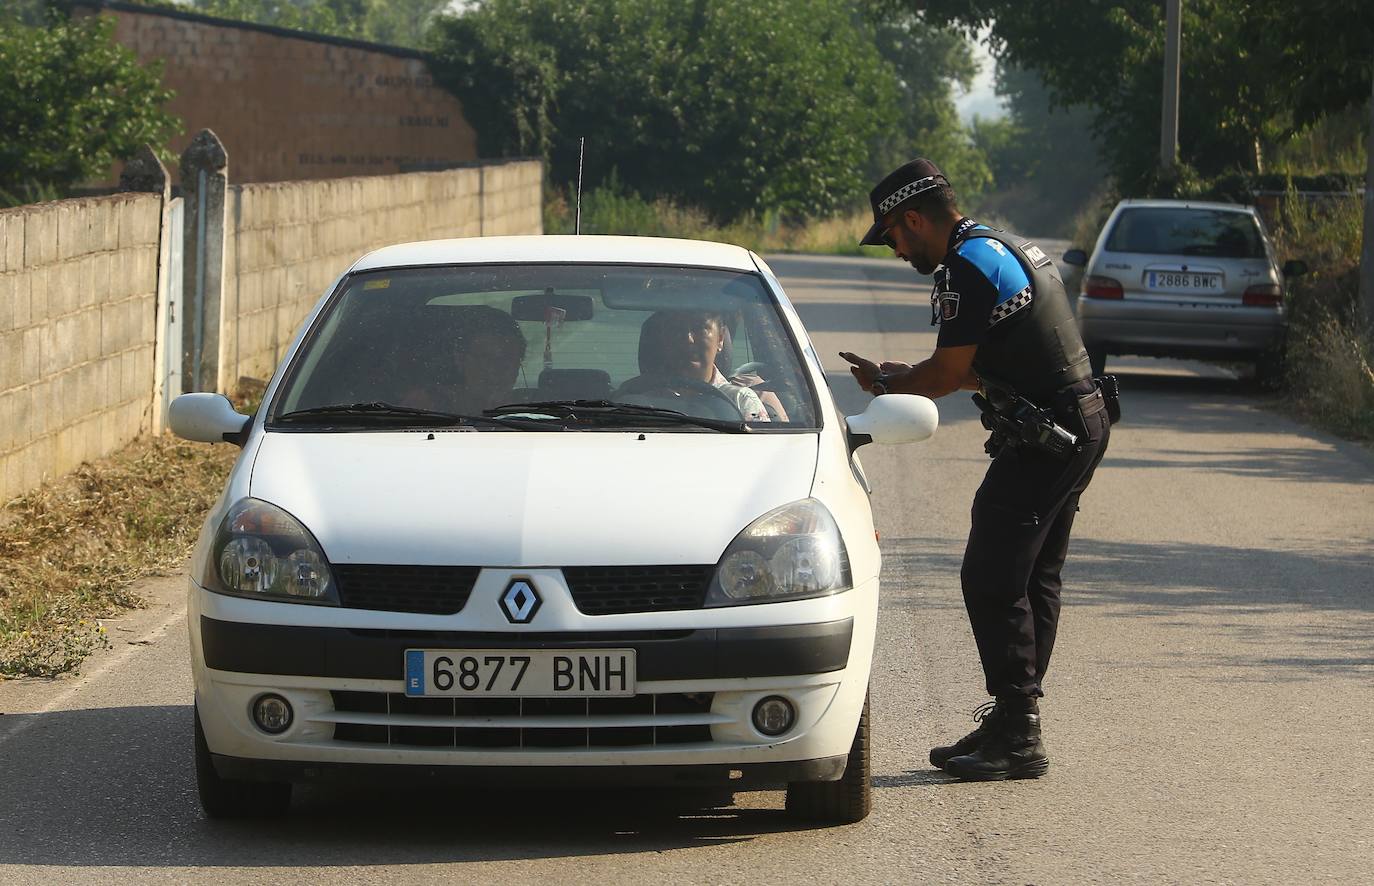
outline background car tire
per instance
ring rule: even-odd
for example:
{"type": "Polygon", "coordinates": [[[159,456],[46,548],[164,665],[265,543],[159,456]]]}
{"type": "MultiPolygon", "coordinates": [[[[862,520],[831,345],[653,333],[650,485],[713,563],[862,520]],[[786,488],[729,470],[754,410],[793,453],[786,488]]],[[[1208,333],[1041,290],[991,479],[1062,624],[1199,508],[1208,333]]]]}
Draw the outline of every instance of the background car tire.
{"type": "Polygon", "coordinates": [[[292,786],[288,783],[236,781],[220,777],[214,767],[197,710],[195,714],[194,730],[196,779],[201,805],[208,818],[266,818],[284,815],[289,809],[292,786]]]}
{"type": "Polygon", "coordinates": [[[1098,376],[1104,374],[1107,354],[1105,347],[1101,345],[1094,345],[1087,348],[1092,374],[1098,376]]]}
{"type": "Polygon", "coordinates": [[[785,809],[789,816],[803,820],[839,824],[857,823],[870,815],[872,802],[872,787],[870,703],[866,693],[862,713],[850,751],[844,775],[838,780],[827,782],[790,782],[786,791],[785,809]]]}

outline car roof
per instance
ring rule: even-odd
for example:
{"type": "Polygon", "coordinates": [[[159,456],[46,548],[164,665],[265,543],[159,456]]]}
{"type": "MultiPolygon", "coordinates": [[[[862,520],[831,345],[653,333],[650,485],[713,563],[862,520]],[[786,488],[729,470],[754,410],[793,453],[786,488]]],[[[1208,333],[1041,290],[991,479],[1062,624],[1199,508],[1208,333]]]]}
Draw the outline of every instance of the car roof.
{"type": "Polygon", "coordinates": [[[741,247],[717,242],[650,237],[583,235],[538,235],[534,236],[498,236],[413,242],[385,247],[367,254],[353,265],[353,272],[394,267],[458,264],[556,263],[635,264],[722,268],[750,272],[758,271],[749,251],[741,247]]]}
{"type": "Polygon", "coordinates": [[[1235,203],[1169,199],[1127,199],[1120,201],[1117,208],[1189,208],[1236,212],[1254,214],[1254,207],[1235,203]]]}

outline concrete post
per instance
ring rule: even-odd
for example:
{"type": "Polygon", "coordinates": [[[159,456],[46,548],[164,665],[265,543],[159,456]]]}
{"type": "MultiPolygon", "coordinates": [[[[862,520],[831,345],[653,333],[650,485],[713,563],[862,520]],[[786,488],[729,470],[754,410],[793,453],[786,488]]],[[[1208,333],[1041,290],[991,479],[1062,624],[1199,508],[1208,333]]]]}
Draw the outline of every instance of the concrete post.
{"type": "Polygon", "coordinates": [[[1364,195],[1363,238],[1359,277],[1360,297],[1363,304],[1367,326],[1370,331],[1374,333],[1374,90],[1372,90],[1369,108],[1369,127],[1366,145],[1367,155],[1367,166],[1364,195]]]}
{"type": "Polygon", "coordinates": [[[168,295],[172,289],[170,275],[181,271],[180,267],[173,267],[170,262],[171,238],[182,236],[182,231],[171,231],[170,192],[170,176],[166,168],[146,142],[124,168],[119,181],[121,191],[156,193],[160,195],[162,203],[159,226],[158,256],[154,326],[155,332],[153,386],[151,408],[153,435],[161,434],[165,426],[165,410],[164,381],[167,375],[165,368],[170,360],[181,360],[181,343],[167,341],[167,312],[175,310],[168,295]]]}
{"type": "Polygon", "coordinates": [[[1178,136],[1181,26],[1181,0],[1166,0],[1166,30],[1160,156],[1161,168],[1169,169],[1178,162],[1178,136]]]}
{"type": "Polygon", "coordinates": [[[218,382],[219,328],[223,290],[223,264],[226,232],[227,152],[218,137],[208,128],[198,133],[181,157],[180,166],[185,209],[184,216],[183,289],[188,315],[183,326],[183,360],[182,383],[183,391],[215,391],[218,382]]]}

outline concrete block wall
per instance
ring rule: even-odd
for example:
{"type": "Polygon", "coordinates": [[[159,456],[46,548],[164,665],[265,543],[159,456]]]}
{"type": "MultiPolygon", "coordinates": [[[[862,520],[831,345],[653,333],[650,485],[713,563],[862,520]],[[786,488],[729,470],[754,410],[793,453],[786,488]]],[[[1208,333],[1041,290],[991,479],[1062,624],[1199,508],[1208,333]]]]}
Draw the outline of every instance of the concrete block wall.
{"type": "Polygon", "coordinates": [[[542,232],[542,166],[537,160],[430,173],[232,186],[227,207],[223,308],[220,330],[219,390],[232,391],[241,377],[268,379],[318,297],[359,257],[379,247],[411,241],[499,234],[537,234],[542,232]]]}
{"type": "Polygon", "coordinates": [[[109,197],[63,201],[0,211],[0,502],[6,501],[88,460],[110,454],[149,429],[154,383],[155,326],[162,199],[156,194],[123,194],[109,197]]]}

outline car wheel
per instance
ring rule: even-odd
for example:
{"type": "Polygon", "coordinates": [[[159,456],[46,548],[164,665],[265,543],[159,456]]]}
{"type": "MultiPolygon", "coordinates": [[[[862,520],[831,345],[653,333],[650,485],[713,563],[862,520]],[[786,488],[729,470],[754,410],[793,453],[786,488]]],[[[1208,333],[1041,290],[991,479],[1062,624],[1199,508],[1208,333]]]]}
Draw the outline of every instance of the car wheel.
{"type": "Polygon", "coordinates": [[[839,824],[857,823],[870,815],[872,800],[872,785],[870,707],[869,699],[866,695],[860,720],[848,756],[845,772],[839,780],[826,782],[790,782],[786,790],[785,809],[791,817],[803,820],[839,824]]]}
{"type": "Polygon", "coordinates": [[[226,779],[219,776],[214,767],[197,710],[195,714],[194,731],[196,779],[201,806],[209,818],[268,818],[285,814],[289,808],[292,786],[288,783],[243,781],[226,779]]]}
{"type": "Polygon", "coordinates": [[[1090,362],[1091,371],[1094,376],[1099,376],[1105,373],[1105,363],[1107,354],[1105,346],[1101,345],[1092,345],[1087,347],[1087,351],[1090,362]]]}

